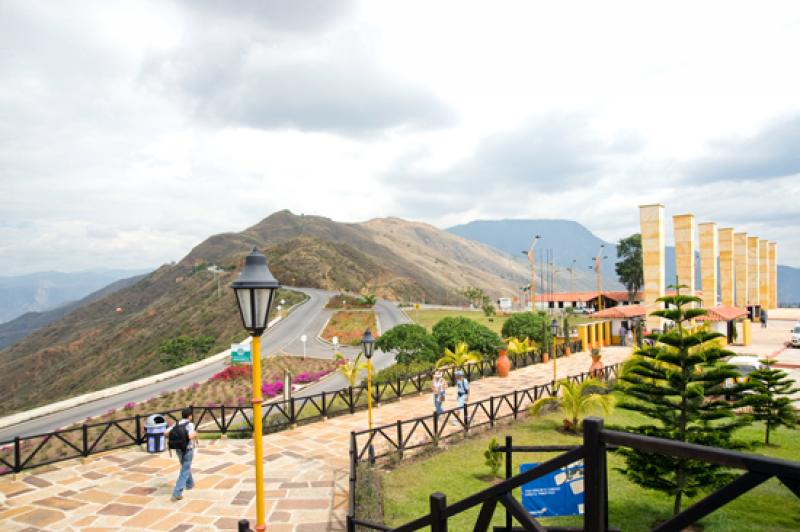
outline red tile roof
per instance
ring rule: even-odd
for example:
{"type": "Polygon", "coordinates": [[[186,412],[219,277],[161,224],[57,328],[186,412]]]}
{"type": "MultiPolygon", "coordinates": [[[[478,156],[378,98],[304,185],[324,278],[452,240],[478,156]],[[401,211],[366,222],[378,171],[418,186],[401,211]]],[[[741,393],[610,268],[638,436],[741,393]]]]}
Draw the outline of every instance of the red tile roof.
{"type": "Polygon", "coordinates": [[[636,317],[643,317],[647,315],[647,309],[641,305],[621,305],[618,306],[607,308],[589,315],[590,318],[625,319],[636,317]]]}
{"type": "Polygon", "coordinates": [[[696,317],[697,321],[732,321],[748,315],[747,310],[742,308],[720,305],[707,309],[708,314],[707,315],[696,317]]]}

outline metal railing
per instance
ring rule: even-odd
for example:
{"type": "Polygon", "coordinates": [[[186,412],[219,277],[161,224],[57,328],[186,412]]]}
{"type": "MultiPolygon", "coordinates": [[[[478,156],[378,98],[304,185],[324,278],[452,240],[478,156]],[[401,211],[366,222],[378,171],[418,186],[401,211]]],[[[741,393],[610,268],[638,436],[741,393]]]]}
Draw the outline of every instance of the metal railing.
{"type": "MultiPolygon", "coordinates": [[[[351,432],[348,520],[348,531],[354,531],[356,525],[375,530],[389,530],[381,525],[358,519],[355,506],[357,483],[357,465],[366,458],[370,463],[390,457],[403,458],[407,453],[438,446],[440,442],[467,436],[478,428],[492,427],[500,420],[517,417],[539,398],[556,395],[557,391],[556,383],[550,382],[465,404],[463,408],[450,409],[441,413],[418,417],[376,427],[370,430],[351,432]]],[[[591,378],[599,378],[607,381],[618,376],[621,367],[620,363],[604,367],[600,372],[591,373],[586,372],[564,378],[579,383],[591,378]]]]}
{"type": "Polygon", "coordinates": [[[510,518],[503,527],[494,527],[494,531],[582,530],[588,532],[609,532],[608,499],[607,450],[612,446],[626,447],[645,452],[700,461],[719,466],[747,471],[744,474],[654,528],[655,532],[677,532],[682,530],[774,476],[800,499],[800,463],[774,458],[688,443],[604,429],[601,418],[586,418],[583,425],[583,444],[537,466],[448,506],[446,495],[439,493],[431,494],[429,500],[429,513],[408,523],[394,528],[362,522],[348,517],[348,530],[355,530],[356,525],[376,530],[390,530],[396,532],[410,532],[427,527],[433,532],[447,532],[449,518],[475,507],[481,507],[473,529],[477,532],[487,532],[497,506],[502,505],[521,528],[514,528],[510,518]],[[584,511],[582,527],[545,527],[532,517],[513,496],[513,490],[556,470],[579,461],[584,461],[584,511]]]}
{"type": "MultiPolygon", "coordinates": [[[[162,414],[174,421],[179,420],[181,408],[89,423],[65,429],[0,441],[0,476],[68,460],[88,457],[92,454],[145,444],[144,420],[151,414],[162,414]]],[[[267,433],[276,432],[297,425],[355,412],[367,408],[367,387],[363,385],[285,400],[267,402],[263,406],[263,425],[267,433]]],[[[195,424],[200,434],[243,434],[253,430],[252,406],[192,406],[195,424]]],[[[389,402],[411,395],[423,393],[433,373],[429,371],[384,382],[374,383],[372,387],[373,403],[389,402]]],[[[496,374],[496,361],[482,361],[466,366],[465,373],[470,381],[496,374]]],[[[533,353],[509,355],[512,370],[540,362],[544,350],[533,353]]],[[[441,370],[451,382],[455,381],[454,368],[441,370]]],[[[572,349],[580,349],[580,342],[571,342],[572,349]]],[[[560,356],[564,355],[563,343],[556,352],[560,356]]]]}

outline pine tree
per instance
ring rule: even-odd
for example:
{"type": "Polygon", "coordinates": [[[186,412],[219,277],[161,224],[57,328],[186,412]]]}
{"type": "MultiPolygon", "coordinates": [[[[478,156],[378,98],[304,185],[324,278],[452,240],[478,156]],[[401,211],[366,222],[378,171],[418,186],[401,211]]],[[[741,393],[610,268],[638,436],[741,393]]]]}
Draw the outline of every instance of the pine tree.
{"type": "Polygon", "coordinates": [[[798,421],[792,405],[795,400],[787,396],[800,390],[793,387],[795,380],[789,379],[786,372],[772,367],[774,360],[760,360],[764,366],[749,373],[746,388],[749,392],[743,395],[741,405],[752,408],[752,417],[756,420],[765,422],[765,445],[769,445],[770,431],[782,426],[793,429],[798,421]]]}
{"type": "MultiPolygon", "coordinates": [[[[656,345],[639,348],[623,369],[620,386],[624,394],[619,407],[646,415],[659,423],[625,427],[621,429],[644,435],[724,448],[740,448],[744,446],[732,439],[734,430],[750,422],[747,418],[735,416],[732,404],[721,399],[725,393],[738,397],[740,388],[724,390],[725,379],[739,376],[734,368],[723,363],[721,359],[734,354],[720,348],[713,340],[723,335],[701,329],[693,332],[686,328],[687,322],[707,312],[700,308],[686,308],[692,303],[699,303],[699,298],[679,294],[682,286],[677,286],[677,295],[660,298],[666,309],[652,313],[674,322],[676,326],[667,333],[649,335],[656,345]]],[[[720,468],[704,462],[677,458],[623,448],[619,450],[626,460],[626,468],[619,470],[637,484],[675,496],[673,513],[680,513],[682,496],[693,497],[701,490],[715,487],[729,480],[731,475],[720,468]]]]}

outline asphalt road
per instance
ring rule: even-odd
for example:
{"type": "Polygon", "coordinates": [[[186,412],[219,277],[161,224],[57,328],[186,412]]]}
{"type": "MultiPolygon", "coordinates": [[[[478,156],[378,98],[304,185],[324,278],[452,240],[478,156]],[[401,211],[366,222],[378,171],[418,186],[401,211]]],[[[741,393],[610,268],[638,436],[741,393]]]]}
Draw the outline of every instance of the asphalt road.
{"type": "MultiPolygon", "coordinates": [[[[11,426],[0,429],[0,441],[10,440],[17,436],[25,436],[46,433],[121,407],[130,402],[140,402],[165,392],[173,391],[205,380],[226,367],[226,360],[168,379],[110,397],[81,405],[11,426]]],[[[309,296],[308,300],[294,309],[287,317],[270,328],[262,338],[262,348],[266,356],[281,354],[303,355],[303,346],[300,339],[303,334],[307,334],[306,356],[333,358],[333,350],[330,345],[320,341],[317,336],[332,312],[323,308],[334,292],[315,289],[293,288],[309,296]]],[[[404,313],[393,303],[381,300],[376,305],[375,310],[383,331],[408,320],[404,313]]],[[[308,387],[300,395],[312,394],[341,389],[347,385],[345,379],[338,374],[308,387]]],[[[392,355],[376,351],[373,361],[378,369],[390,364],[394,360],[392,355]]],[[[340,350],[348,357],[355,355],[359,350],[347,348],[340,350]]]]}

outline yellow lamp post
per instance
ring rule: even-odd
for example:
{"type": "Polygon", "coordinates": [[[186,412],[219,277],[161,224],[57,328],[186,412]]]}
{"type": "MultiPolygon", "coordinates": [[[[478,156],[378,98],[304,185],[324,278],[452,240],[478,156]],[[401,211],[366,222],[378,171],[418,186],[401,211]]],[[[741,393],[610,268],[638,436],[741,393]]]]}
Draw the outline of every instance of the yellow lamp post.
{"type": "Polygon", "coordinates": [[[254,248],[246,258],[245,265],[235,282],[231,286],[235,292],[244,328],[248,331],[252,338],[252,386],[253,432],[255,455],[256,515],[256,531],[266,530],[264,495],[262,407],[260,338],[267,327],[271,307],[274,295],[280,285],[268,269],[265,256],[254,248]]]}
{"type": "Polygon", "coordinates": [[[374,343],[375,341],[369,328],[364,333],[362,339],[362,349],[367,361],[367,377],[368,399],[368,421],[369,429],[371,430],[373,425],[372,422],[372,400],[371,383],[372,367],[371,360],[374,350],[374,343]]]}
{"type": "Polygon", "coordinates": [[[556,383],[557,381],[557,347],[555,343],[557,336],[559,326],[557,321],[554,317],[551,322],[551,342],[552,348],[553,370],[553,382],[556,383]]]}

